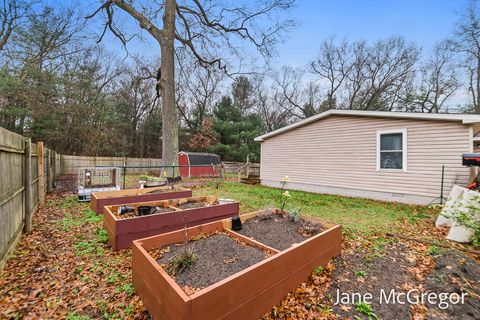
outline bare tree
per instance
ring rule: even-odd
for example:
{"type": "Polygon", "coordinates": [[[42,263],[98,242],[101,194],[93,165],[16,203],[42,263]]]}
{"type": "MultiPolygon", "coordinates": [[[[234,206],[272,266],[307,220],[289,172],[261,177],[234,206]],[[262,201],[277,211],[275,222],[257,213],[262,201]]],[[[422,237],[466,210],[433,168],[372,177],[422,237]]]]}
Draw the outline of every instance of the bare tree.
{"type": "Polygon", "coordinates": [[[455,34],[453,50],[461,55],[463,61],[461,66],[467,73],[468,85],[468,89],[470,93],[474,113],[480,113],[480,5],[478,0],[471,0],[468,4],[465,10],[459,17],[455,34]]]}
{"type": "Polygon", "coordinates": [[[254,100],[253,104],[254,112],[258,114],[262,119],[265,124],[267,131],[272,131],[286,125],[286,121],[288,113],[277,101],[282,99],[276,99],[274,90],[268,88],[265,83],[266,82],[263,76],[258,76],[260,77],[256,77],[252,80],[253,84],[253,90],[254,100]]]}
{"type": "Polygon", "coordinates": [[[123,72],[118,83],[119,88],[115,95],[118,99],[118,103],[119,113],[123,119],[118,125],[123,125],[125,138],[129,143],[126,149],[125,154],[132,156],[143,156],[142,136],[140,132],[140,126],[155,104],[156,96],[154,79],[150,78],[145,72],[140,71],[137,64],[123,72]]]}
{"type": "Polygon", "coordinates": [[[249,42],[263,55],[267,57],[271,55],[273,46],[280,40],[285,30],[292,26],[292,21],[281,15],[291,7],[294,0],[266,0],[240,4],[227,2],[192,0],[178,3],[174,0],[166,0],[160,3],[149,1],[137,1],[107,0],[89,18],[103,11],[107,17],[100,40],[108,29],[126,45],[128,38],[115,23],[114,16],[115,8],[119,8],[135,19],[156,41],[160,45],[161,55],[161,67],[158,79],[162,99],[163,143],[162,157],[164,163],[169,165],[178,163],[178,127],[175,94],[175,41],[185,48],[204,66],[210,66],[214,65],[227,72],[229,68],[228,60],[224,59],[224,49],[228,48],[232,53],[238,53],[237,48],[234,44],[238,39],[249,42]]]}
{"type": "Polygon", "coordinates": [[[355,101],[351,102],[352,107],[356,109],[375,110],[387,110],[392,111],[395,107],[396,97],[406,83],[412,80],[415,74],[415,65],[418,60],[420,51],[415,45],[406,43],[405,39],[401,37],[394,37],[384,40],[378,41],[368,50],[363,77],[367,78],[361,91],[361,96],[355,101]],[[393,101],[389,100],[394,97],[393,101]]]}
{"type": "Polygon", "coordinates": [[[225,74],[213,67],[206,68],[201,66],[194,60],[188,56],[182,55],[181,51],[177,55],[177,71],[176,94],[177,108],[182,121],[187,127],[189,131],[194,132],[201,130],[204,120],[213,110],[214,101],[220,96],[220,86],[225,74]]]}
{"type": "Polygon", "coordinates": [[[446,101],[456,92],[460,85],[456,75],[452,59],[453,59],[449,46],[449,42],[442,42],[435,47],[433,55],[425,64],[420,67],[420,85],[415,96],[414,103],[416,106],[415,110],[423,112],[432,112],[439,113],[444,106],[446,101]]]}
{"type": "Polygon", "coordinates": [[[3,50],[7,42],[14,31],[20,24],[21,19],[25,17],[30,10],[32,5],[33,5],[33,1],[13,0],[4,0],[0,2],[0,51],[3,50]]]}
{"type": "Polygon", "coordinates": [[[300,69],[296,69],[289,67],[283,67],[277,72],[275,74],[273,78],[277,88],[278,92],[274,95],[278,104],[282,106],[292,119],[303,119],[311,116],[315,114],[319,111],[319,107],[321,103],[321,99],[319,85],[312,81],[307,82],[304,78],[304,71],[300,69]]]}
{"type": "Polygon", "coordinates": [[[334,36],[321,42],[319,54],[309,65],[311,72],[316,75],[327,81],[327,101],[326,101],[328,109],[332,109],[336,108],[336,94],[341,88],[354,65],[351,56],[351,49],[346,40],[341,41],[338,45],[336,45],[334,36]]]}
{"type": "Polygon", "coordinates": [[[368,110],[393,110],[401,108],[401,102],[408,86],[415,77],[415,65],[418,60],[420,51],[414,44],[408,44],[403,37],[393,37],[378,41],[370,45],[364,41],[349,43],[345,40],[337,43],[332,37],[322,43],[320,52],[316,59],[310,63],[310,70],[326,88],[326,109],[337,108],[368,110]]]}
{"type": "Polygon", "coordinates": [[[76,13],[73,7],[61,10],[46,6],[38,14],[29,16],[25,24],[18,27],[13,37],[14,43],[9,54],[13,59],[22,61],[23,63],[41,70],[55,70],[63,66],[63,58],[76,53],[85,48],[79,47],[81,40],[81,33],[85,27],[84,23],[76,13]]]}

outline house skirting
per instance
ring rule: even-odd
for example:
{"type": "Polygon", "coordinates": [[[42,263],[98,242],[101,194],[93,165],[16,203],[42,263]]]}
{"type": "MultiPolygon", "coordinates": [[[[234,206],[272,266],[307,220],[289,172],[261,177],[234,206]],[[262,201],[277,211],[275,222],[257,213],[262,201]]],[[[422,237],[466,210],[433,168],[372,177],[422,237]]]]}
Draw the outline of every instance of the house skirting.
{"type": "MultiPolygon", "coordinates": [[[[304,183],[288,182],[286,187],[287,189],[303,191],[315,193],[329,194],[352,197],[365,198],[377,200],[412,204],[427,205],[431,203],[439,203],[440,199],[428,196],[423,196],[401,193],[384,192],[349,188],[327,186],[304,183]]],[[[261,184],[267,186],[281,188],[281,182],[267,179],[261,179],[261,184]]],[[[444,195],[445,198],[448,195],[444,195]]]]}

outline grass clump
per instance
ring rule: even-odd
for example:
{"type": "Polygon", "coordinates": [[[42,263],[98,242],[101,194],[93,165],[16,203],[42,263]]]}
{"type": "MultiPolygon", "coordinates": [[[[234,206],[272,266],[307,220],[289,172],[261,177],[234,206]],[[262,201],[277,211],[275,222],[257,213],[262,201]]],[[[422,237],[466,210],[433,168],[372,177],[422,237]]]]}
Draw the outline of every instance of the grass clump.
{"type": "Polygon", "coordinates": [[[126,284],[125,284],[116,287],[116,292],[119,293],[125,293],[129,296],[132,296],[135,292],[133,285],[130,283],[126,284]]]}
{"type": "Polygon", "coordinates": [[[427,249],[428,254],[434,256],[438,255],[441,251],[442,250],[438,247],[434,245],[430,245],[432,246],[429,246],[428,251],[427,249]]]}
{"type": "Polygon", "coordinates": [[[360,277],[365,278],[366,276],[366,271],[360,270],[362,271],[358,271],[354,274],[358,277],[360,277]]]}
{"type": "Polygon", "coordinates": [[[70,214],[66,214],[64,218],[54,221],[54,222],[62,227],[63,231],[67,232],[81,225],[83,223],[80,221],[72,215],[70,214]]]}
{"type": "Polygon", "coordinates": [[[109,284],[113,284],[120,281],[126,280],[127,276],[126,278],[124,275],[117,273],[111,273],[107,278],[107,283],[109,284]]]}
{"type": "Polygon", "coordinates": [[[180,273],[189,268],[197,261],[197,255],[195,254],[193,249],[189,248],[188,248],[182,252],[183,253],[174,257],[166,264],[165,269],[166,272],[173,276],[180,273]]]}
{"type": "Polygon", "coordinates": [[[83,220],[88,223],[97,223],[102,221],[103,220],[103,216],[98,214],[90,209],[90,207],[83,212],[84,219],[83,220]]]}
{"type": "Polygon", "coordinates": [[[367,303],[363,302],[360,302],[355,304],[355,308],[357,312],[361,313],[367,316],[369,320],[374,319],[379,319],[377,315],[373,312],[373,309],[371,305],[367,303]]]}
{"type": "Polygon", "coordinates": [[[66,317],[65,319],[68,320],[91,320],[92,318],[88,316],[79,315],[73,312],[69,312],[66,317]]]}

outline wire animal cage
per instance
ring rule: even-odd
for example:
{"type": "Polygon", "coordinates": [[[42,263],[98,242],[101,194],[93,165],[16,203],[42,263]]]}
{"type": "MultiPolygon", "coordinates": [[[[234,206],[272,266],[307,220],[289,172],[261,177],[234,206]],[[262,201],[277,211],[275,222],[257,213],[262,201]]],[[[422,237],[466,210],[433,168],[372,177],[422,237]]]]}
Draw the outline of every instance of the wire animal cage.
{"type": "Polygon", "coordinates": [[[79,169],[78,175],[78,201],[83,202],[90,201],[92,192],[113,191],[120,189],[121,168],[115,167],[87,167],[79,169]]]}

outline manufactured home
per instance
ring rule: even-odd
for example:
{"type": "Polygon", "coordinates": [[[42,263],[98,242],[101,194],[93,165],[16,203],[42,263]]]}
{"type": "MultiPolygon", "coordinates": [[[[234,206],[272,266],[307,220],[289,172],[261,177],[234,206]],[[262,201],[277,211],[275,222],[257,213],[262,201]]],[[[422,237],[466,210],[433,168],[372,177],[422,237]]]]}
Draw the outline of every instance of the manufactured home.
{"type": "Polygon", "coordinates": [[[440,196],[447,197],[453,184],[464,186],[473,178],[476,169],[462,166],[462,154],[480,151],[480,138],[476,136],[480,129],[480,115],[454,114],[438,114],[368,111],[338,110],[330,110],[324,112],[255,138],[261,145],[260,179],[263,185],[279,187],[283,176],[289,176],[288,188],[297,190],[417,204],[427,204],[439,201],[440,196]]]}

